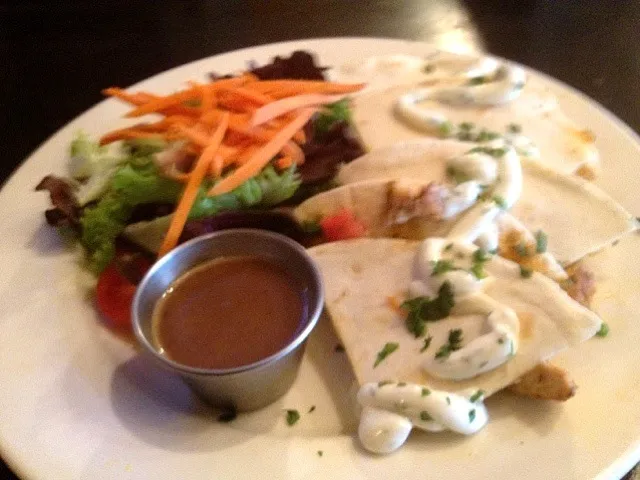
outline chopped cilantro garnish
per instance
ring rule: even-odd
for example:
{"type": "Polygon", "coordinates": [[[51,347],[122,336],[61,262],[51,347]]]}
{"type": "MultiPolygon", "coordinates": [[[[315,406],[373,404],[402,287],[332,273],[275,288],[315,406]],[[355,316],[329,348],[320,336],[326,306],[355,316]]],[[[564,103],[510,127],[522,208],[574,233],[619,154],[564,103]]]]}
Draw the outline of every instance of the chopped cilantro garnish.
{"type": "Polygon", "coordinates": [[[406,382],[400,382],[398,383],[397,384],[398,387],[403,387],[407,385],[406,382]]]}
{"type": "Polygon", "coordinates": [[[387,342],[381,350],[377,354],[376,359],[373,366],[376,367],[389,355],[394,352],[399,348],[399,344],[395,342],[387,342]]]}
{"type": "Polygon", "coordinates": [[[444,251],[450,251],[453,247],[453,243],[449,243],[444,247],[444,251]]]}
{"type": "Polygon", "coordinates": [[[471,122],[463,122],[459,124],[459,128],[462,130],[471,130],[474,128],[474,124],[471,122]]]}
{"type": "Polygon", "coordinates": [[[458,171],[455,167],[449,165],[446,169],[447,176],[448,176],[457,184],[463,183],[469,181],[471,178],[467,175],[462,172],[458,171]]]}
{"type": "Polygon", "coordinates": [[[533,273],[534,272],[530,269],[523,266],[520,266],[520,276],[523,278],[527,279],[531,277],[533,273]]]}
{"type": "Polygon", "coordinates": [[[498,195],[494,195],[492,198],[492,199],[500,209],[506,209],[507,207],[506,203],[503,197],[498,195]]]}
{"type": "Polygon", "coordinates": [[[503,337],[499,337],[497,341],[497,343],[501,345],[504,344],[504,339],[503,337]]]}
{"type": "Polygon", "coordinates": [[[487,82],[488,81],[487,77],[483,76],[476,76],[470,78],[467,84],[471,86],[475,86],[483,84],[487,82]]]}
{"type": "Polygon", "coordinates": [[[477,262],[472,265],[470,271],[478,280],[482,279],[486,277],[486,273],[484,271],[484,267],[483,263],[479,262],[477,262]]]}
{"type": "Polygon", "coordinates": [[[322,450],[318,450],[317,453],[318,456],[321,457],[323,456],[323,452],[322,450]]]}
{"type": "Polygon", "coordinates": [[[479,249],[475,250],[472,256],[472,260],[475,262],[484,262],[489,261],[490,257],[487,251],[482,248],[477,248],[479,249]]]}
{"type": "Polygon", "coordinates": [[[539,253],[545,253],[547,249],[547,241],[548,239],[546,234],[542,230],[538,230],[535,234],[536,246],[536,252],[539,253]]]}
{"type": "Polygon", "coordinates": [[[490,257],[485,249],[479,248],[474,252],[472,257],[473,263],[470,271],[477,279],[481,279],[486,277],[484,270],[484,263],[490,259],[490,257]]]}
{"type": "Polygon", "coordinates": [[[300,415],[298,411],[298,410],[293,409],[290,409],[286,410],[286,421],[289,426],[293,426],[300,419],[300,415]]]}
{"type": "Polygon", "coordinates": [[[378,387],[383,387],[383,386],[392,384],[393,382],[389,380],[385,380],[378,382],[378,387]]]}
{"type": "Polygon", "coordinates": [[[427,74],[432,73],[434,70],[435,72],[436,67],[434,64],[427,64],[423,67],[422,71],[427,74]]]}
{"type": "Polygon", "coordinates": [[[517,254],[521,257],[528,257],[529,253],[527,245],[525,242],[521,242],[514,246],[514,248],[517,254]]]}
{"type": "Polygon", "coordinates": [[[463,332],[462,329],[453,329],[449,331],[448,340],[446,344],[442,345],[436,354],[434,358],[447,358],[452,352],[461,349],[462,336],[463,332]]]}
{"type": "Polygon", "coordinates": [[[431,394],[431,391],[427,388],[422,388],[421,393],[421,395],[422,397],[427,396],[431,394]]]}
{"type": "Polygon", "coordinates": [[[509,133],[518,134],[522,132],[522,128],[521,125],[514,123],[509,123],[511,124],[507,125],[507,130],[509,133]]]}
{"type": "Polygon", "coordinates": [[[433,264],[432,276],[436,276],[447,272],[455,269],[452,261],[448,260],[436,260],[433,264]]]}
{"type": "Polygon", "coordinates": [[[445,121],[440,124],[438,128],[441,137],[450,137],[453,133],[454,129],[454,125],[450,122],[449,121],[445,121]]]}
{"type": "Polygon", "coordinates": [[[408,329],[417,338],[424,335],[426,328],[426,322],[440,320],[449,316],[450,312],[454,305],[453,291],[450,282],[445,281],[438,291],[438,296],[434,299],[427,297],[417,297],[406,301],[402,303],[401,308],[409,311],[406,320],[406,325],[408,329]]]}
{"type": "Polygon", "coordinates": [[[482,129],[477,135],[475,139],[475,141],[476,141],[480,143],[486,142],[494,140],[500,136],[498,133],[489,131],[482,129]]]}
{"type": "Polygon", "coordinates": [[[466,153],[483,153],[491,156],[497,158],[504,156],[507,150],[503,148],[495,148],[480,146],[471,149],[466,153]]]}
{"type": "Polygon", "coordinates": [[[311,413],[315,411],[316,407],[317,406],[313,405],[309,408],[308,413],[311,413]]]}
{"type": "Polygon", "coordinates": [[[471,423],[475,420],[476,416],[476,411],[475,409],[471,409],[469,412],[469,422],[471,423]]]}
{"type": "Polygon", "coordinates": [[[308,220],[302,222],[301,227],[304,232],[310,234],[315,234],[320,232],[321,228],[319,222],[308,220]]]}
{"type": "Polygon", "coordinates": [[[600,337],[606,337],[608,334],[610,329],[607,323],[603,322],[601,325],[600,329],[596,332],[596,335],[600,337]]]}
{"type": "Polygon", "coordinates": [[[236,408],[230,408],[223,411],[219,414],[217,418],[218,422],[224,423],[228,423],[236,419],[237,417],[237,413],[235,409],[236,408]]]}
{"type": "Polygon", "coordinates": [[[432,340],[432,336],[428,336],[428,337],[424,339],[424,341],[423,345],[420,349],[420,353],[422,353],[428,349],[430,345],[432,340]]]}
{"type": "Polygon", "coordinates": [[[420,419],[423,421],[432,421],[433,419],[428,413],[427,411],[421,411],[420,414],[420,419]]]}
{"type": "Polygon", "coordinates": [[[482,390],[477,390],[470,398],[470,402],[474,403],[481,399],[484,395],[486,393],[482,390]]]}

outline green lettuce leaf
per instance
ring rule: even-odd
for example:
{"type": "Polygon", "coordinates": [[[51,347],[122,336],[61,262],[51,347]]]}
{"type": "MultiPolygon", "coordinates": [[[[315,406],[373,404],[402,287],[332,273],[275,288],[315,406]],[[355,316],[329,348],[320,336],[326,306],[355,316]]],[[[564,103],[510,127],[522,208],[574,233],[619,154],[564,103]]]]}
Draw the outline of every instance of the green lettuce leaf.
{"type": "MultiPolygon", "coordinates": [[[[148,203],[178,203],[183,188],[182,184],[160,175],[158,169],[151,156],[133,156],[113,174],[107,191],[95,206],[87,207],[81,220],[82,228],[81,242],[88,251],[90,268],[97,273],[101,272],[115,256],[115,241],[125,227],[136,206],[148,203]]],[[[247,181],[228,194],[208,198],[207,193],[211,185],[207,183],[200,188],[189,216],[191,218],[200,218],[214,215],[222,211],[235,210],[257,206],[272,206],[285,200],[293,194],[300,184],[300,180],[295,171],[295,166],[279,174],[269,165],[256,177],[247,181]]]]}

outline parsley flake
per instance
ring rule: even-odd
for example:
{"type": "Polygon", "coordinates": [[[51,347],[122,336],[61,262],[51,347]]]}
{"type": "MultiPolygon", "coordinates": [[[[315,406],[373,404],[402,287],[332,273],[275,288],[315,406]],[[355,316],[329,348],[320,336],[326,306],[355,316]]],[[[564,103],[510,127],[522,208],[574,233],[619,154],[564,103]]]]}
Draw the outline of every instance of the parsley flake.
{"type": "Polygon", "coordinates": [[[495,158],[501,157],[505,155],[507,150],[503,148],[494,148],[482,146],[478,146],[480,147],[475,147],[465,153],[483,153],[491,156],[495,158]]]}
{"type": "Polygon", "coordinates": [[[454,126],[451,122],[447,121],[443,121],[438,127],[439,133],[441,137],[449,137],[453,134],[454,128],[454,126]]]}
{"type": "Polygon", "coordinates": [[[381,350],[377,354],[376,359],[373,366],[374,368],[378,366],[387,356],[394,352],[399,348],[399,344],[395,342],[387,342],[381,350]]]}
{"type": "Polygon", "coordinates": [[[507,130],[509,133],[518,134],[522,132],[522,128],[521,125],[514,123],[509,123],[511,124],[507,125],[507,130]]]}
{"type": "Polygon", "coordinates": [[[476,77],[471,77],[467,83],[468,85],[473,86],[481,85],[482,84],[487,83],[488,79],[484,76],[474,76],[476,77]]]}
{"type": "Polygon", "coordinates": [[[311,413],[315,411],[316,407],[317,406],[313,405],[309,408],[308,413],[311,413]]]}
{"type": "Polygon", "coordinates": [[[425,421],[432,421],[433,419],[428,413],[428,412],[423,410],[423,411],[420,412],[420,420],[425,421]]]}
{"type": "Polygon", "coordinates": [[[383,386],[392,384],[393,382],[389,380],[385,380],[378,382],[378,387],[383,387],[383,386]]]}
{"type": "Polygon", "coordinates": [[[523,278],[527,279],[531,277],[533,273],[533,271],[532,270],[521,265],[520,268],[520,276],[523,278]]]}
{"type": "Polygon", "coordinates": [[[317,453],[318,456],[321,457],[323,456],[323,452],[322,450],[318,450],[317,453]]]}
{"type": "Polygon", "coordinates": [[[427,396],[431,394],[431,392],[428,388],[424,388],[424,386],[421,391],[421,396],[423,397],[427,396]]]}
{"type": "Polygon", "coordinates": [[[492,198],[493,202],[501,209],[506,209],[507,207],[505,199],[501,196],[497,195],[494,195],[492,198]]]}
{"type": "Polygon", "coordinates": [[[397,382],[397,387],[403,387],[407,385],[406,382],[399,382],[398,384],[397,382]]]}
{"type": "Polygon", "coordinates": [[[435,71],[436,67],[434,64],[427,64],[422,68],[423,73],[428,74],[429,74],[435,71]]]}
{"type": "Polygon", "coordinates": [[[420,349],[420,353],[422,353],[428,349],[431,343],[433,337],[432,336],[428,336],[428,337],[424,339],[424,341],[423,345],[420,349]]]}
{"type": "Polygon", "coordinates": [[[432,263],[432,271],[431,276],[435,276],[440,275],[447,272],[455,269],[452,261],[448,260],[438,260],[432,263]]]}
{"type": "Polygon", "coordinates": [[[453,247],[453,243],[449,243],[444,247],[444,251],[450,251],[453,247]]]}
{"type": "Polygon", "coordinates": [[[476,416],[476,411],[475,409],[471,409],[468,414],[469,418],[469,422],[471,423],[475,420],[476,416]]]}
{"type": "Polygon", "coordinates": [[[474,403],[481,399],[484,395],[485,393],[482,389],[478,390],[469,398],[470,402],[474,403]]]}
{"type": "Polygon", "coordinates": [[[600,337],[606,337],[608,334],[610,329],[607,323],[603,322],[601,325],[600,329],[596,332],[596,335],[600,337]]]}
{"type": "Polygon", "coordinates": [[[300,418],[300,414],[299,414],[298,410],[293,409],[290,409],[286,410],[286,421],[287,425],[292,426],[296,423],[297,423],[300,418]]]}
{"type": "Polygon", "coordinates": [[[406,301],[401,304],[401,308],[407,310],[408,314],[405,323],[409,332],[413,333],[416,338],[423,336],[426,331],[426,322],[436,321],[448,317],[454,305],[454,299],[452,287],[449,281],[445,281],[438,290],[438,296],[433,299],[424,296],[411,299],[406,301]]]}
{"type": "Polygon", "coordinates": [[[303,222],[302,221],[301,227],[304,232],[308,234],[315,234],[320,233],[321,229],[319,222],[315,221],[307,220],[303,222]]]}
{"type": "Polygon", "coordinates": [[[539,253],[544,253],[547,251],[547,247],[548,239],[546,234],[542,230],[538,230],[535,234],[536,246],[536,252],[539,253]]]}
{"type": "Polygon", "coordinates": [[[447,405],[451,405],[451,400],[449,396],[447,396],[446,399],[447,405]]]}
{"type": "Polygon", "coordinates": [[[514,246],[514,249],[518,255],[518,256],[523,257],[528,257],[529,253],[527,245],[525,242],[521,242],[514,246]]]}
{"type": "Polygon", "coordinates": [[[474,252],[472,258],[473,262],[470,272],[478,279],[482,279],[486,277],[484,270],[484,263],[490,259],[490,257],[485,249],[479,248],[474,252]]]}
{"type": "Polygon", "coordinates": [[[451,353],[461,348],[462,336],[462,329],[453,329],[449,331],[448,340],[446,344],[442,345],[438,351],[435,356],[436,359],[443,358],[448,358],[451,353]]]}

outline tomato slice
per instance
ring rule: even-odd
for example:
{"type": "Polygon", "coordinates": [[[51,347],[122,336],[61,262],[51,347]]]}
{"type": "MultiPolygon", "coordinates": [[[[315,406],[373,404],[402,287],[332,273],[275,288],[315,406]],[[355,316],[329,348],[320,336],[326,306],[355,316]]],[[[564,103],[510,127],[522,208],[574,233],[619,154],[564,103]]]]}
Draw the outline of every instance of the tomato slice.
{"type": "Polygon", "coordinates": [[[366,228],[355,216],[351,210],[344,208],[335,214],[325,218],[319,223],[324,237],[329,242],[363,237],[366,233],[366,228]]]}
{"type": "MultiPolygon", "coordinates": [[[[116,263],[112,262],[101,274],[99,277],[96,289],[96,297],[97,307],[99,311],[109,322],[115,328],[131,328],[131,307],[137,286],[129,281],[118,269],[116,263]]],[[[144,271],[149,268],[150,263],[145,261],[136,262],[137,267],[144,271]]]]}

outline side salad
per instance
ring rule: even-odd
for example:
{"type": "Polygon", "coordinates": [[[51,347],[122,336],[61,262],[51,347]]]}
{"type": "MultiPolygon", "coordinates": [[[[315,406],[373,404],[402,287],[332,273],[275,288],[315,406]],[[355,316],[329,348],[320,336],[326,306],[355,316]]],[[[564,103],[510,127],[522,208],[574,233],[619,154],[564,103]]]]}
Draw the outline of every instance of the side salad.
{"type": "Polygon", "coordinates": [[[213,77],[208,83],[190,82],[187,88],[166,96],[144,92],[130,93],[118,88],[107,88],[104,93],[134,106],[126,117],[155,116],[152,121],[110,132],[96,140],[80,132],[70,145],[70,176],[66,178],[48,175],[35,188],[50,192],[52,208],[45,212],[47,222],[77,239],[86,252],[87,267],[98,276],[98,307],[116,323],[126,324],[128,320],[128,298],[120,299],[121,308],[114,308],[115,297],[131,297],[136,281],[153,258],[165,254],[181,242],[195,234],[231,226],[257,226],[261,228],[300,229],[297,225],[289,226],[284,207],[294,205],[311,195],[329,187],[339,165],[363,155],[364,150],[351,124],[348,95],[361,89],[363,85],[346,85],[325,81],[323,71],[308,52],[295,52],[288,58],[276,57],[272,63],[259,67],[254,66],[239,76],[213,77]]]}

